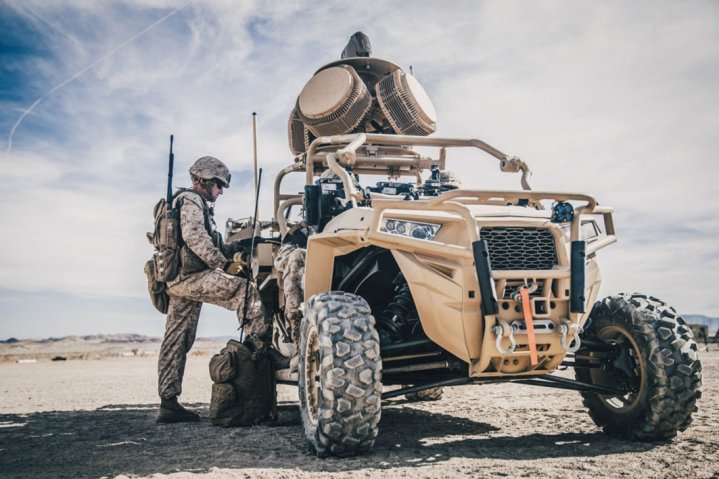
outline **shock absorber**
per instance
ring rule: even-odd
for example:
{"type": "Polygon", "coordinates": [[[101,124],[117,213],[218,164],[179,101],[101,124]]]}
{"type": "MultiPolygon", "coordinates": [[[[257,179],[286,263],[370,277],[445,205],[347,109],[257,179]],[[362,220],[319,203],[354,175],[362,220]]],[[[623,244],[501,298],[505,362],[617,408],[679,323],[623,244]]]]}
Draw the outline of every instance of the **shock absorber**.
{"type": "Polygon", "coordinates": [[[409,314],[414,310],[414,303],[408,285],[400,273],[395,283],[399,285],[395,288],[396,293],[385,309],[379,316],[377,322],[377,326],[380,334],[381,342],[393,342],[402,338],[403,334],[409,314]]]}

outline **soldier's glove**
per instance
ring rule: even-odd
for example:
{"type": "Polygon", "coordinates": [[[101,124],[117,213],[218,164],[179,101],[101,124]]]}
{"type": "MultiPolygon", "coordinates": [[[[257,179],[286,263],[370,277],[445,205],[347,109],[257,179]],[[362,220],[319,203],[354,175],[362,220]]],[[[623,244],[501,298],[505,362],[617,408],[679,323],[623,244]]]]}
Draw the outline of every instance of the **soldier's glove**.
{"type": "Polygon", "coordinates": [[[233,255],[232,261],[227,261],[223,269],[227,273],[233,275],[239,275],[245,272],[246,265],[247,267],[248,255],[243,252],[238,252],[233,255]]]}
{"type": "MultiPolygon", "coordinates": [[[[249,261],[250,251],[252,244],[252,237],[241,239],[225,245],[223,247],[223,252],[225,256],[232,259],[226,263],[223,269],[229,274],[238,275],[242,276],[249,261]]],[[[255,236],[255,245],[265,242],[265,239],[259,236],[255,236]]]]}

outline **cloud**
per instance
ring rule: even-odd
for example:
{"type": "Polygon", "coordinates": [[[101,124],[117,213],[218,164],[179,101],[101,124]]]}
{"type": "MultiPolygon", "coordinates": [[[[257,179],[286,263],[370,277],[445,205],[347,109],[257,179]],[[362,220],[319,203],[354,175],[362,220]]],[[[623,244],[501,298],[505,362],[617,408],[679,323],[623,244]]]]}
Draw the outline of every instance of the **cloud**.
{"type": "Polygon", "coordinates": [[[12,147],[12,138],[15,131],[25,117],[33,111],[34,109],[43,99],[64,87],[71,82],[106,59],[115,54],[123,48],[135,41],[140,37],[153,29],[183,8],[184,7],[180,7],[172,11],[112,49],[88,65],[84,67],[50,89],[34,102],[31,106],[24,110],[18,119],[13,125],[8,136],[6,154],[8,157],[12,147]]]}
{"type": "MultiPolygon", "coordinates": [[[[715,40],[719,8],[712,2],[696,2],[690,10],[673,2],[454,2],[449,6],[423,0],[409,4],[392,0],[375,9],[354,2],[193,2],[173,15],[178,3],[151,0],[104,3],[30,1],[0,7],[5,28],[0,40],[11,47],[1,54],[0,73],[11,87],[0,98],[0,138],[7,138],[18,119],[37,98],[44,98],[16,127],[9,157],[0,158],[0,180],[9,188],[0,207],[0,217],[7,228],[0,251],[0,289],[140,299],[146,295],[142,267],[151,250],[143,235],[151,226],[151,208],[165,190],[168,135],[176,134],[176,186],[187,184],[186,172],[193,160],[208,153],[228,162],[235,182],[216,206],[218,218],[249,216],[252,209],[251,112],[259,112],[260,161],[265,170],[261,214],[270,217],[274,174],[292,161],[287,144],[286,119],[299,91],[320,66],[338,57],[349,35],[360,29],[370,36],[375,55],[413,69],[437,107],[441,136],[478,137],[528,162],[534,172],[531,182],[535,189],[586,192],[615,207],[620,242],[602,253],[606,293],[623,289],[658,290],[684,310],[719,315],[710,287],[716,282],[718,194],[716,190],[719,110],[719,45],[715,40]],[[127,40],[165,17],[163,21],[134,40],[127,40]]],[[[450,151],[449,166],[462,174],[466,187],[518,189],[519,176],[500,173],[495,160],[478,152],[450,151]]]]}

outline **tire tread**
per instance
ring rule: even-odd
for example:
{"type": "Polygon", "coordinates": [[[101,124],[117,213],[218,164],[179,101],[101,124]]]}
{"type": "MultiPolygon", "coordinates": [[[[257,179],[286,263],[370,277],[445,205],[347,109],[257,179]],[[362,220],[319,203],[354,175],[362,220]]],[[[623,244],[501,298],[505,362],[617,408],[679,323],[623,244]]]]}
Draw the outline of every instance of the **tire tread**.
{"type": "MultiPolygon", "coordinates": [[[[306,329],[313,325],[317,330],[321,361],[320,370],[322,393],[319,404],[318,421],[315,428],[305,416],[309,413],[302,411],[305,434],[311,450],[320,457],[353,455],[371,450],[378,433],[378,425],[381,413],[379,398],[382,392],[381,373],[382,366],[379,348],[379,338],[374,327],[375,322],[368,305],[364,299],[351,293],[333,291],[312,296],[306,305],[302,331],[304,340],[306,329]]],[[[304,383],[300,377],[300,405],[303,409],[304,383]]],[[[300,372],[304,371],[304,357],[300,355],[300,372]]]]}
{"type": "MultiPolygon", "coordinates": [[[[669,439],[675,437],[678,431],[683,431],[692,423],[692,415],[697,409],[696,403],[701,396],[701,364],[695,352],[697,348],[690,330],[684,321],[671,306],[656,298],[647,295],[623,293],[603,299],[596,303],[591,313],[591,327],[585,334],[591,334],[607,324],[622,325],[630,331],[639,348],[646,365],[647,389],[638,413],[627,415],[613,413],[603,402],[596,393],[582,391],[583,403],[593,421],[608,434],[625,439],[648,441],[669,439]]],[[[592,382],[588,371],[578,369],[576,373],[578,380],[592,382]]]]}

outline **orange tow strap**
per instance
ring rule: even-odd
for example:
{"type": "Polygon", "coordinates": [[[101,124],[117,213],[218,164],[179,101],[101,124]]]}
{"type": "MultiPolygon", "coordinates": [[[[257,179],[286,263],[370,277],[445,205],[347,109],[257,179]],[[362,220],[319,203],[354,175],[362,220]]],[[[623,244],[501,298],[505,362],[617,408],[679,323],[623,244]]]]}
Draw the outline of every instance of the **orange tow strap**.
{"type": "Polygon", "coordinates": [[[534,366],[538,364],[538,359],[535,334],[532,314],[528,290],[525,286],[520,289],[520,296],[527,333],[531,365],[534,366]]]}

